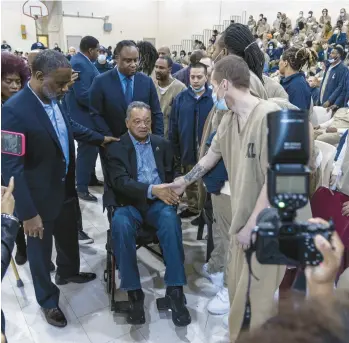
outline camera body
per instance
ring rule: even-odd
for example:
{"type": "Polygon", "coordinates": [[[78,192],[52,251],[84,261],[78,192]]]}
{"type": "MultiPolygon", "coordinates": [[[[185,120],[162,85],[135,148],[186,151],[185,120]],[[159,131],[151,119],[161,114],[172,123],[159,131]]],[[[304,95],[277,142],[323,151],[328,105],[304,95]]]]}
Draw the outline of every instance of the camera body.
{"type": "Polygon", "coordinates": [[[322,256],[317,250],[314,243],[314,237],[319,234],[330,240],[334,228],[332,222],[328,226],[310,223],[297,223],[295,219],[298,210],[307,205],[309,196],[309,182],[310,172],[307,166],[310,154],[308,111],[283,110],[268,114],[268,158],[269,166],[267,175],[268,191],[268,198],[273,209],[266,209],[257,220],[257,225],[252,234],[252,248],[256,253],[257,260],[262,264],[285,265],[293,266],[304,265],[310,265],[315,266],[322,262],[322,256]]]}

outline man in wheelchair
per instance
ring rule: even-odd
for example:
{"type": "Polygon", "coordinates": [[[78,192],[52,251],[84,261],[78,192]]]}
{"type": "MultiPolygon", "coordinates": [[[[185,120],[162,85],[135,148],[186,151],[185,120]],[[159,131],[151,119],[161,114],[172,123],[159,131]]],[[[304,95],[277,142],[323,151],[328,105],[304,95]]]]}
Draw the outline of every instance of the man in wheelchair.
{"type": "Polygon", "coordinates": [[[144,303],[144,294],[141,286],[136,253],[136,242],[137,232],[141,227],[146,229],[151,228],[155,229],[162,251],[166,267],[166,271],[164,280],[167,286],[166,295],[164,299],[172,311],[172,320],[176,326],[187,326],[192,321],[187,308],[183,288],[186,283],[182,237],[181,221],[177,215],[177,205],[180,198],[165,183],[170,183],[174,179],[173,156],[172,150],[169,142],[161,137],[150,134],[151,128],[151,111],[149,106],[141,102],[134,102],[129,105],[127,112],[126,125],[129,131],[120,137],[120,141],[111,144],[105,149],[103,159],[103,167],[107,179],[104,197],[104,204],[113,205],[111,221],[113,251],[118,265],[121,282],[120,288],[128,292],[129,306],[127,313],[127,323],[134,325],[145,324],[144,303]]]}

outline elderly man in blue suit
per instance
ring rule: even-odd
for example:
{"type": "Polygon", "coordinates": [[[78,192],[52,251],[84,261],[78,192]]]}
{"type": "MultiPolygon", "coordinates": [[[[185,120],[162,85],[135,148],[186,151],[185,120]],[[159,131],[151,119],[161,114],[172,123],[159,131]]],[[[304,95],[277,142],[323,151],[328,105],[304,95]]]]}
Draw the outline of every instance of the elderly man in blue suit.
{"type": "Polygon", "coordinates": [[[134,42],[129,40],[125,40],[118,43],[115,50],[117,58],[117,67],[112,70],[100,75],[95,78],[91,87],[90,96],[90,106],[94,118],[97,131],[107,134],[111,134],[115,137],[119,137],[127,132],[125,120],[128,106],[132,101],[140,101],[150,106],[152,115],[152,126],[151,130],[153,134],[163,136],[164,132],[163,117],[156,89],[152,79],[145,74],[136,72],[139,58],[139,52],[134,42]]]}
{"type": "MultiPolygon", "coordinates": [[[[100,74],[93,62],[97,60],[99,52],[99,43],[97,39],[90,36],[85,36],[80,43],[80,52],[73,56],[70,61],[73,70],[79,72],[79,78],[75,83],[66,96],[66,104],[68,111],[73,119],[80,124],[90,129],[94,129],[94,124],[90,114],[89,101],[89,91],[92,83],[95,77],[100,74]]],[[[76,185],[79,198],[86,201],[96,202],[98,198],[89,193],[88,186],[102,186],[103,184],[97,179],[94,172],[96,160],[98,153],[98,149],[83,142],[78,142],[76,169],[76,185]]]]}

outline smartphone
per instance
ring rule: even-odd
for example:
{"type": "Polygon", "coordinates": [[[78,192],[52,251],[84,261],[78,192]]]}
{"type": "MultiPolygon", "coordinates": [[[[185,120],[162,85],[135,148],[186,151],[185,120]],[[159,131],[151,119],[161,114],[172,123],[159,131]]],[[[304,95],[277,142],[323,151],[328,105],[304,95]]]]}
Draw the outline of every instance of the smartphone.
{"type": "Polygon", "coordinates": [[[24,134],[15,132],[5,131],[1,130],[1,153],[10,155],[21,156],[25,155],[25,138],[24,134]]]}

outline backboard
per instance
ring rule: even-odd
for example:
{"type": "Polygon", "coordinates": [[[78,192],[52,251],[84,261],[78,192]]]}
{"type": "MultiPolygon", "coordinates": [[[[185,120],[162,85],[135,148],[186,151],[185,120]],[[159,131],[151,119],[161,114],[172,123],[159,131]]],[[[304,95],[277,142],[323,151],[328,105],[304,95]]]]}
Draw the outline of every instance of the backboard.
{"type": "Polygon", "coordinates": [[[23,10],[23,14],[27,15],[35,20],[43,17],[48,16],[48,10],[45,4],[38,0],[29,0],[24,3],[22,8],[23,10]]]}

